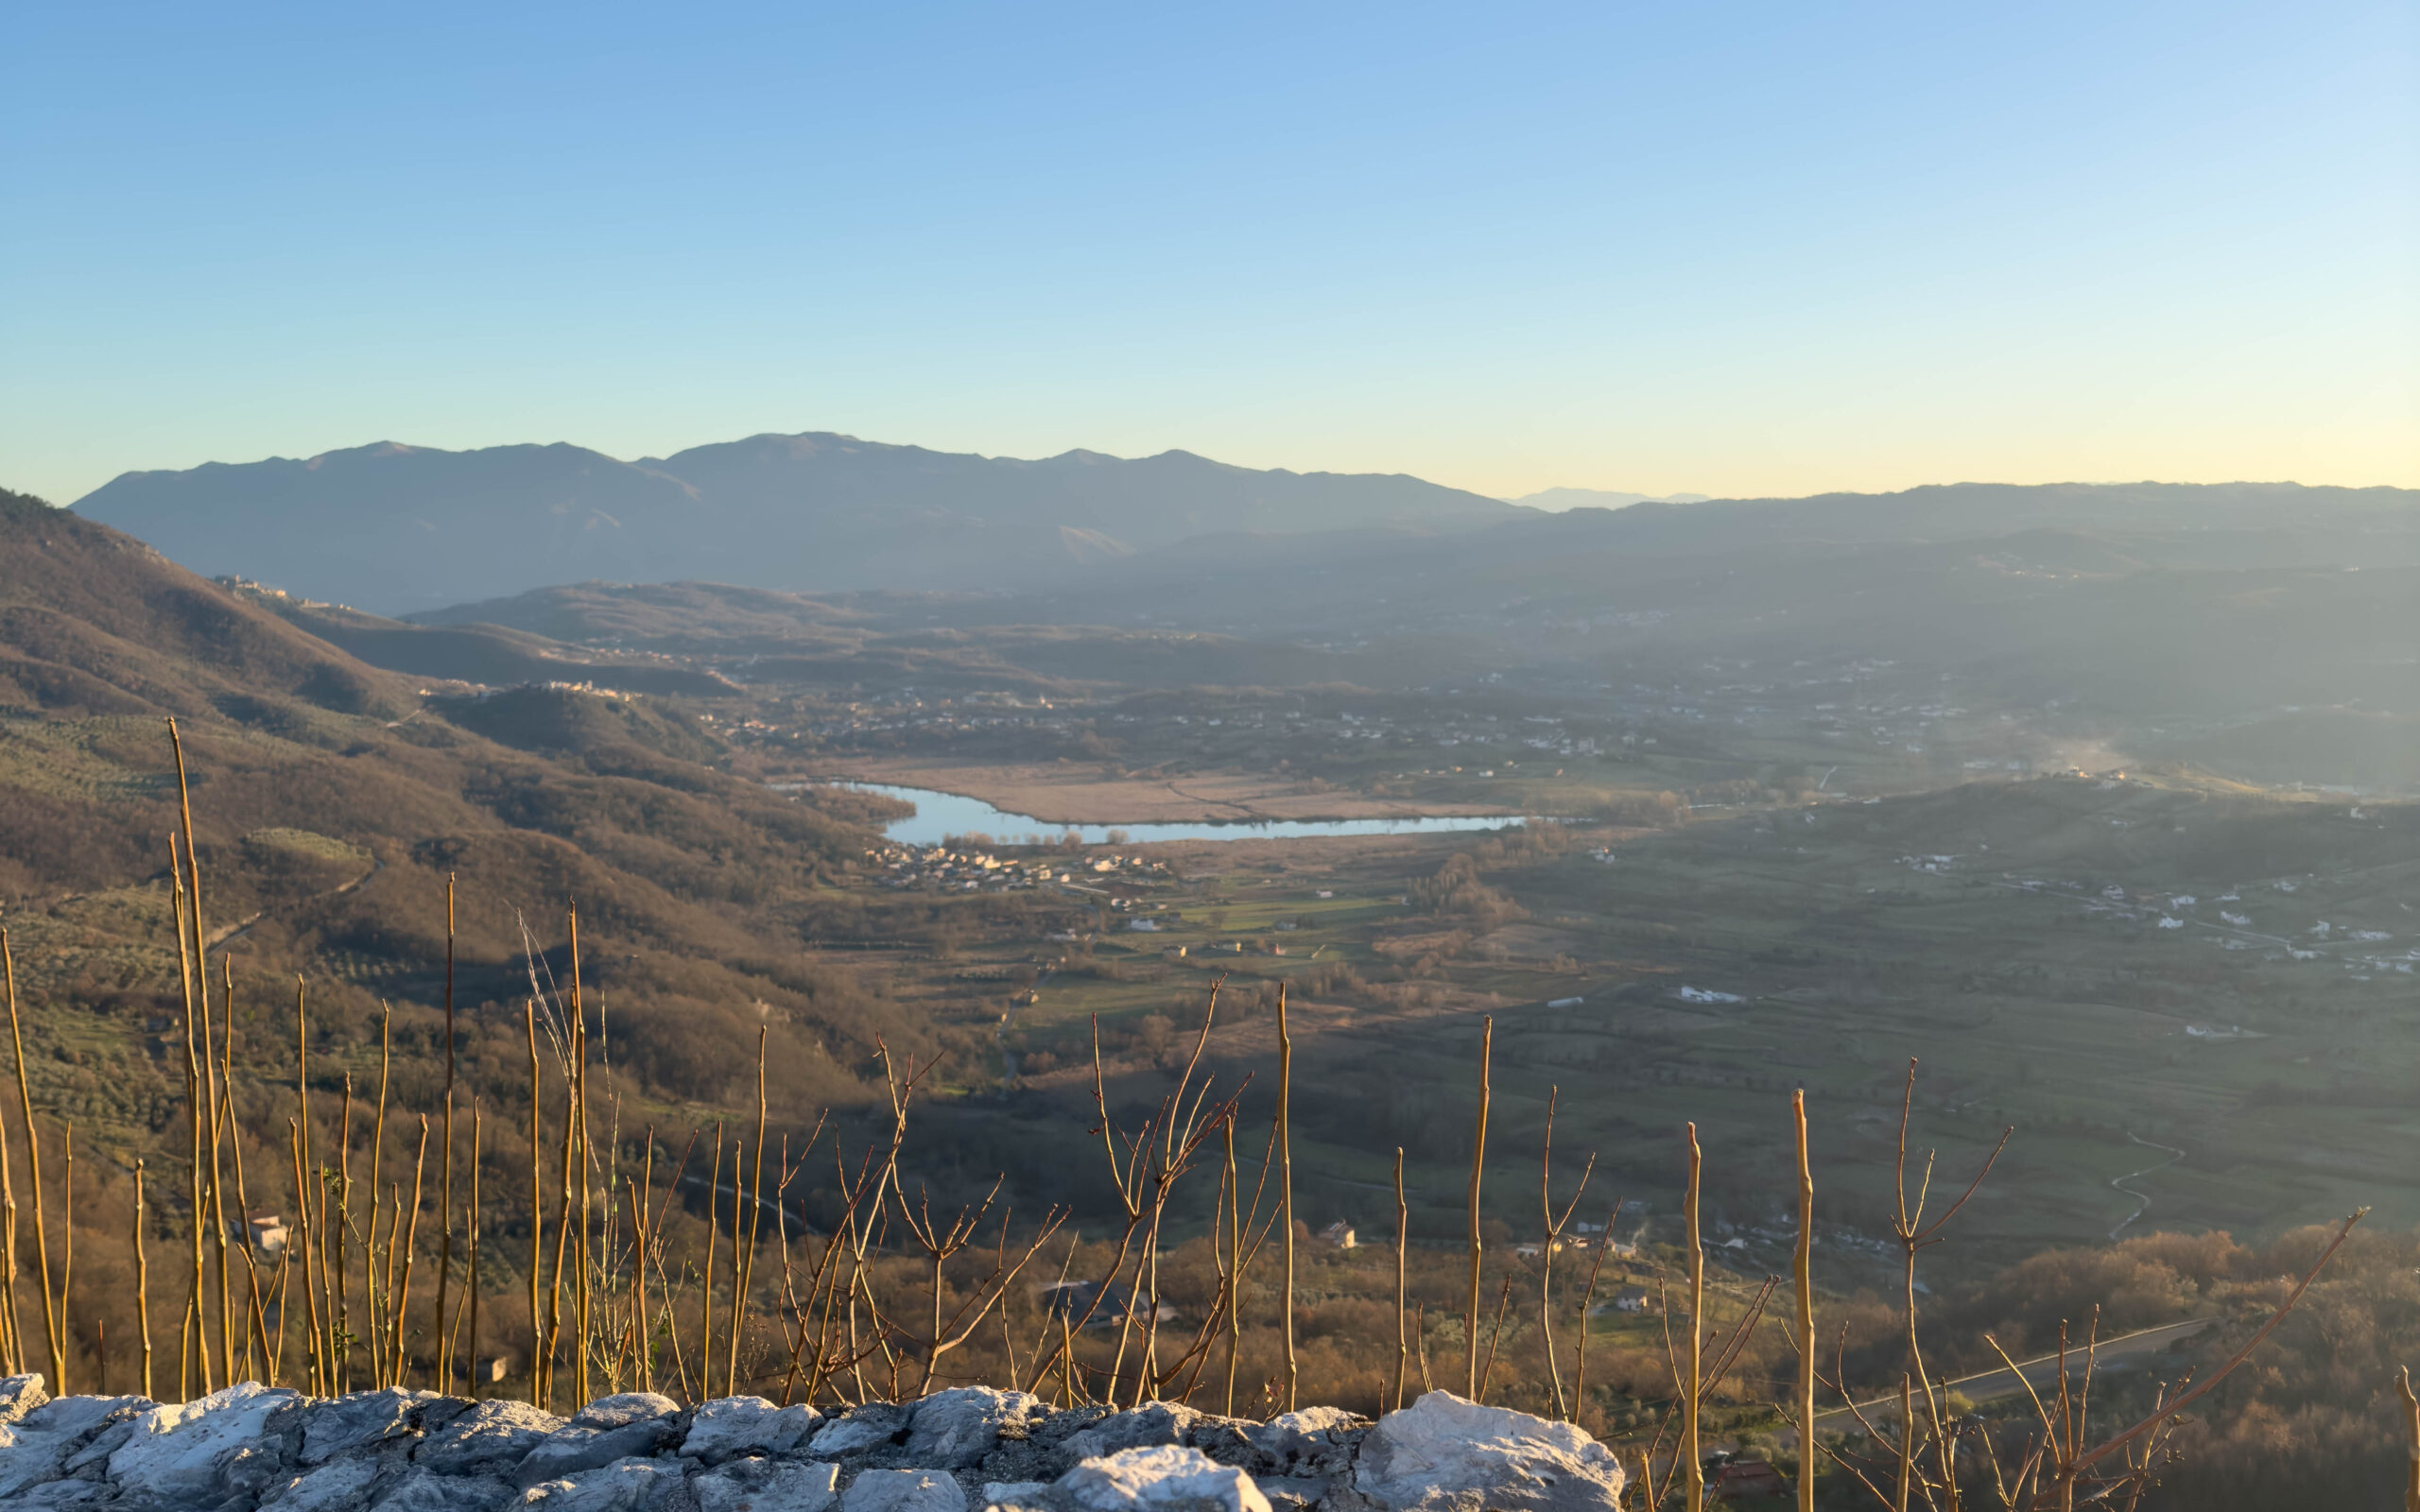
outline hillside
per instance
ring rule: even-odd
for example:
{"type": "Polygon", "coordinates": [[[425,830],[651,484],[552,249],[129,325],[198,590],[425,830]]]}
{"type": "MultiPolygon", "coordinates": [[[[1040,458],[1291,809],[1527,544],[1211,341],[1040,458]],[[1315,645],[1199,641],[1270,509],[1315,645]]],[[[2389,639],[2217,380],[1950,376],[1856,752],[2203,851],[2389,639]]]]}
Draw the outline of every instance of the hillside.
{"type": "MultiPolygon", "coordinates": [[[[397,1005],[399,1025],[423,1023],[441,997],[445,879],[459,876],[459,994],[484,1075],[504,1066],[532,975],[564,968],[562,909],[577,901],[591,947],[588,972],[626,1044],[626,1091],[641,1104],[718,1100],[765,1025],[785,1083],[801,1101],[849,1098],[877,1023],[873,998],[851,976],[812,967],[795,943],[822,886],[856,863],[870,800],[842,796],[828,813],[722,772],[720,745],[677,706],[534,688],[484,700],[424,700],[413,683],[361,662],[226,587],[201,579],[110,528],[13,494],[0,501],[0,904],[33,1015],[27,1027],[37,1102],[64,1110],[104,1152],[139,1152],[175,1075],[146,1026],[179,1002],[174,934],[166,905],[166,839],[180,822],[166,714],[182,724],[212,935],[229,940],[240,1002],[291,994],[299,973],[332,1066],[371,1044],[381,1000],[397,1005]]],[[[923,1014],[889,1009],[878,1020],[894,1044],[935,1045],[938,1030],[923,1014]]]]}
{"type": "Polygon", "coordinates": [[[808,434],[761,437],[629,463],[564,443],[452,452],[386,442],[308,457],[125,474],[77,502],[79,513],[139,536],[201,574],[241,573],[302,593],[390,612],[508,595],[543,585],[597,578],[643,583],[699,578],[779,590],[987,588],[1061,582],[1134,553],[1220,531],[1299,532],[1402,523],[1428,528],[1489,523],[1515,516],[1514,507],[1409,477],[1250,471],[1177,451],[1134,460],[1079,451],[1042,460],[994,458],[808,434]]]}

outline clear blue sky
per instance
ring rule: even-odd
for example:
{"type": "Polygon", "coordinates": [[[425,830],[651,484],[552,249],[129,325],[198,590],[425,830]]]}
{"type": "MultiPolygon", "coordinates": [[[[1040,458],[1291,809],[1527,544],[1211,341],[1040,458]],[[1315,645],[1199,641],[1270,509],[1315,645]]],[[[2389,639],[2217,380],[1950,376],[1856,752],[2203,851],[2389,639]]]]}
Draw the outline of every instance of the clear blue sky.
{"type": "Polygon", "coordinates": [[[1765,494],[1968,479],[2256,478],[2420,485],[2420,8],[2405,3],[1939,5],[656,5],[174,6],[22,0],[1,20],[0,482],[68,501],[122,471],[310,453],[384,438],[449,447],[563,438],[628,457],[766,430],[821,429],[996,455],[1183,448],[1253,466],[1408,472],[1502,495],[1551,486],[1765,494]]]}

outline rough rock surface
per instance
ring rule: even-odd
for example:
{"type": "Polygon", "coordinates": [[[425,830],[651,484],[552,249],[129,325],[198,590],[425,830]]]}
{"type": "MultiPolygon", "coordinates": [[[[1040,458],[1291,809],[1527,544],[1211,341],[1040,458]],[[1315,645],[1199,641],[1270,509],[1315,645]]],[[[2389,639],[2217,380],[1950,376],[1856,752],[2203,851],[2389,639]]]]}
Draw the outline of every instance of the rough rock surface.
{"type": "Polygon", "coordinates": [[[1264,1423],[1219,1418],[1164,1402],[1115,1414],[1098,1406],[1057,1411],[1029,1395],[963,1386],[908,1404],[871,1403],[829,1413],[739,1396],[687,1408],[649,1392],[603,1397],[565,1420],[518,1400],[469,1401],[424,1392],[386,1390],[317,1400],[246,1382],[181,1405],[130,1398],[48,1398],[40,1376],[0,1378],[0,1506],[135,1512],[485,1512],[537,1506],[551,1512],[1615,1512],[1625,1477],[1611,1454],[1579,1429],[1434,1393],[1375,1423],[1332,1408],[1308,1408],[1264,1423]]]}

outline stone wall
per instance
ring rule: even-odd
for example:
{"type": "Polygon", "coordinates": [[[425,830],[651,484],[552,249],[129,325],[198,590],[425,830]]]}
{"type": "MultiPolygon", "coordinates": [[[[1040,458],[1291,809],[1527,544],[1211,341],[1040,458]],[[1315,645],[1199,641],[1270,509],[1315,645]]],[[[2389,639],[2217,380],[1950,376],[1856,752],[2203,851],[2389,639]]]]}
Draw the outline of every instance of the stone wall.
{"type": "Polygon", "coordinates": [[[551,1512],[1616,1512],[1625,1479],[1612,1454],[1577,1428],[1433,1392],[1374,1423],[1334,1408],[1312,1408],[1262,1422],[1217,1418],[1166,1403],[1115,1414],[1095,1406],[1056,1412],[1035,1396],[974,1387],[828,1413],[738,1396],[686,1409],[649,1392],[603,1397],[565,1420],[516,1400],[471,1400],[393,1389],[317,1400],[247,1383],[175,1406],[137,1398],[49,1398],[38,1374],[0,1379],[0,1508],[105,1507],[139,1512],[475,1512],[540,1505],[551,1512]]]}

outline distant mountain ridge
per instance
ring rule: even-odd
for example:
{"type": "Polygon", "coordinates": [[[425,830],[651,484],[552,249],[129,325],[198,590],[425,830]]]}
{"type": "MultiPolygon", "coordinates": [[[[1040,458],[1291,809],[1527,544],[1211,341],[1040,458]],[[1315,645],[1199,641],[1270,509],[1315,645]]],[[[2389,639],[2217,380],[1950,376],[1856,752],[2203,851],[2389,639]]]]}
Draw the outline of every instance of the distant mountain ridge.
{"type": "Polygon", "coordinates": [[[1088,566],[1213,533],[1282,533],[1388,526],[1463,528],[1518,516],[1515,506],[1403,475],[1311,473],[1237,468],[1177,450],[1133,460],[1080,450],[1039,460],[987,457],[807,433],[758,436],[629,463],[565,442],[452,452],[384,442],[311,456],[124,474],[76,503],[77,512],[136,535],[197,573],[244,575],[318,597],[394,612],[512,594],[537,586],[591,579],[651,582],[700,579],[782,590],[1024,588],[1070,578],[1088,566]]]}

